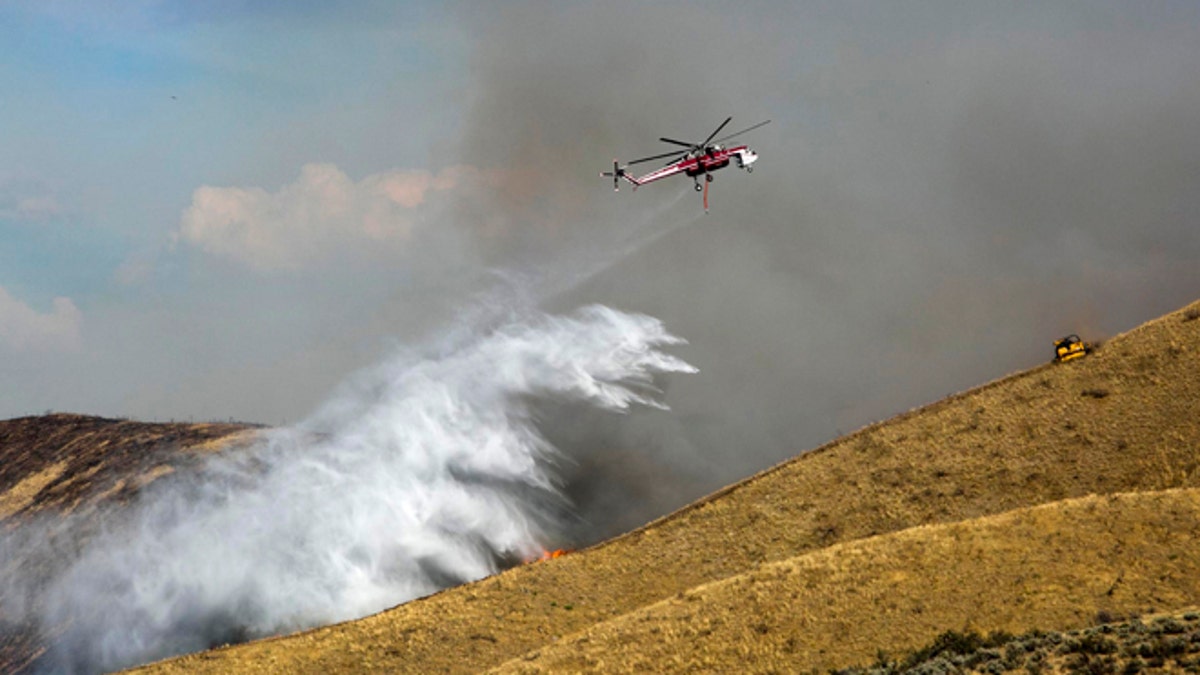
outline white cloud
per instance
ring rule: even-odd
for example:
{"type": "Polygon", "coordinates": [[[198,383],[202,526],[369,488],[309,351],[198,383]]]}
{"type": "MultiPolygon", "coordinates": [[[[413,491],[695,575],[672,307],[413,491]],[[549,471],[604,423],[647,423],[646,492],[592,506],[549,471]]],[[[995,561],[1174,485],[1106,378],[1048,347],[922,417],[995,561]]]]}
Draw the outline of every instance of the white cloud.
{"type": "Polygon", "coordinates": [[[17,352],[52,351],[76,351],[81,345],[80,329],[83,315],[69,298],[59,297],[53,300],[53,312],[41,314],[12,296],[4,287],[0,287],[0,347],[6,347],[17,352]]]}
{"type": "Polygon", "coordinates": [[[152,276],[155,270],[157,252],[152,249],[142,249],[133,252],[125,258],[115,271],[112,278],[123,286],[130,286],[144,282],[152,276]]]}
{"type": "Polygon", "coordinates": [[[51,194],[44,182],[37,178],[26,175],[0,175],[0,218],[34,222],[50,220],[62,214],[64,210],[62,206],[51,194]]]}
{"type": "Polygon", "coordinates": [[[300,178],[273,193],[259,188],[201,186],[194,192],[191,206],[184,212],[176,238],[214,255],[232,259],[259,270],[295,269],[318,260],[335,250],[407,241],[421,210],[435,193],[450,191],[474,170],[462,167],[450,168],[436,174],[420,170],[405,171],[399,170],[370,175],[356,183],[333,164],[309,163],[302,168],[300,178]]]}
{"type": "Polygon", "coordinates": [[[41,220],[51,218],[60,214],[62,210],[61,206],[53,198],[46,196],[24,198],[17,203],[15,211],[17,215],[33,220],[41,220]]]}

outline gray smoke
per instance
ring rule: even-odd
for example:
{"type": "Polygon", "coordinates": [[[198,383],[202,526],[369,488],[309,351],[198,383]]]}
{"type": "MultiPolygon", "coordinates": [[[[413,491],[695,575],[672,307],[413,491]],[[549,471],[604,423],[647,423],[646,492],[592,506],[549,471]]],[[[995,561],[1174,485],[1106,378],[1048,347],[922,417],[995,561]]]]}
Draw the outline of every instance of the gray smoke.
{"type": "Polygon", "coordinates": [[[673,383],[671,416],[636,418],[589,440],[577,424],[569,433],[584,457],[611,458],[615,448],[639,459],[639,471],[613,473],[619,482],[577,486],[600,503],[625,503],[620,523],[636,523],[850,430],[1047,359],[1054,339],[1071,332],[1100,339],[1185,304],[1200,293],[1200,55],[1200,7],[1192,3],[1020,3],[954,2],[876,3],[552,3],[533,1],[463,16],[475,42],[470,108],[460,156],[463,163],[517,168],[486,202],[492,231],[512,233],[486,252],[493,259],[551,258],[588,243],[668,196],[687,195],[660,217],[663,222],[698,218],[553,301],[551,307],[598,301],[662,318],[692,343],[681,352],[701,373],[673,383]],[[753,176],[729,169],[716,174],[707,217],[685,177],[614,195],[598,175],[614,156],[627,160],[668,150],[658,137],[700,140],[729,114],[733,130],[770,118],[773,123],[742,138],[761,154],[753,176]]]}

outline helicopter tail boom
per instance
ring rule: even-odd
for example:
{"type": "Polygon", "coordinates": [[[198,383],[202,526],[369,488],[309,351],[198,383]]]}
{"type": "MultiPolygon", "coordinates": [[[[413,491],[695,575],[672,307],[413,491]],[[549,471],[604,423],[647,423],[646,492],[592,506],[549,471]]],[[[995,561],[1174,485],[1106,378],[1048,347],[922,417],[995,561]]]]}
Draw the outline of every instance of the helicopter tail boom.
{"type": "Polygon", "coordinates": [[[613,183],[614,191],[619,191],[619,179],[624,179],[634,186],[635,189],[642,184],[636,178],[628,173],[625,167],[620,166],[618,160],[614,159],[612,172],[603,172],[599,175],[603,177],[613,177],[613,183]]]}

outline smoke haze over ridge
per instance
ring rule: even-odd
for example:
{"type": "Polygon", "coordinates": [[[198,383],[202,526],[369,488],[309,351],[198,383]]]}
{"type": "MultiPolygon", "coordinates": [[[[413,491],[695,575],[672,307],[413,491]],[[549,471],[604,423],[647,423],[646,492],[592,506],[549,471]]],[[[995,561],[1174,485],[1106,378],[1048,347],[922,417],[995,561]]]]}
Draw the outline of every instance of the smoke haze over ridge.
{"type": "MultiPolygon", "coordinates": [[[[1153,3],[1146,14],[1116,2],[1081,6],[972,3],[748,3],[733,9],[714,3],[605,4],[559,8],[532,1],[474,22],[476,78],[460,162],[481,164],[516,157],[537,176],[535,196],[503,203],[490,217],[502,223],[550,223],[557,212],[574,214],[528,247],[589,238],[632,204],[651,203],[656,192],[690,188],[685,179],[612,196],[582,176],[613,154],[624,160],[668,149],[657,137],[700,139],[729,114],[736,129],[771,117],[773,123],[742,138],[762,155],[755,174],[720,171],[712,188],[712,212],[693,227],[679,230],[561,299],[561,305],[611,299],[663,319],[692,343],[682,352],[701,372],[673,386],[673,416],[636,423],[625,448],[652,437],[679,468],[709,475],[699,481],[707,490],[861,425],[1049,358],[1051,341],[1073,331],[1099,339],[1192,300],[1200,288],[1200,199],[1194,187],[1200,178],[1200,87],[1200,10],[1184,3],[1153,3]]],[[[687,198],[677,212],[701,211],[687,198]]]]}

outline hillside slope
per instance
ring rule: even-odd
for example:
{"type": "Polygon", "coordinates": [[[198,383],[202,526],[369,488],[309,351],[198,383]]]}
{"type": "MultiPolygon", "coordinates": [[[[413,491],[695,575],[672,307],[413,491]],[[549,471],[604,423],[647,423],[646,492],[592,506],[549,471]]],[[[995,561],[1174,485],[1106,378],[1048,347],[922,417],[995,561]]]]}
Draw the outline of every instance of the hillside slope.
{"type": "Polygon", "coordinates": [[[193,461],[204,453],[240,440],[248,441],[257,427],[244,424],[202,423],[150,423],[68,414],[53,414],[0,421],[0,522],[24,520],[45,509],[64,516],[81,506],[93,506],[106,501],[122,501],[150,482],[193,461]]]}
{"type": "Polygon", "coordinates": [[[843,543],[809,554],[756,567],[752,571],[699,587],[539,648],[501,666],[496,672],[647,672],[664,668],[710,672],[743,672],[750,663],[755,671],[795,672],[826,671],[872,661],[883,644],[894,653],[915,650],[949,628],[964,630],[986,625],[988,631],[1019,633],[1048,625],[1061,629],[1090,625],[1098,615],[1116,616],[1191,605],[1200,599],[1200,488],[1160,492],[1084,497],[956,523],[912,528],[896,533],[843,543]]]}
{"type": "Polygon", "coordinates": [[[1200,486],[1200,377],[1200,307],[1198,303],[1116,337],[1092,356],[1068,364],[1040,366],[871,426],[752,477],[633,532],[574,555],[522,567],[357,621],[163,662],[146,669],[157,672],[255,670],[339,673],[381,668],[399,672],[474,672],[494,667],[607,620],[625,615],[699,586],[747,572],[764,563],[791,559],[836,544],[924,525],[955,522],[1093,494],[1108,494],[1200,486]]]}

